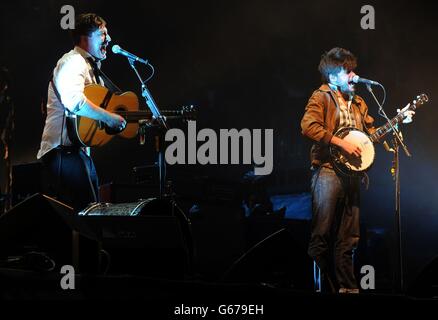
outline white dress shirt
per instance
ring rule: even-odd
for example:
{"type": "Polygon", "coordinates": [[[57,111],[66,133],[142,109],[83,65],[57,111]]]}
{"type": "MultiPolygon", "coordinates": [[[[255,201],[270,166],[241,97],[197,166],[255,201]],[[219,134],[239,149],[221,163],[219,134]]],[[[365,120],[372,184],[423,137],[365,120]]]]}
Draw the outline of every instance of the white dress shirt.
{"type": "MultiPolygon", "coordinates": [[[[104,84],[102,80],[96,81],[92,67],[86,59],[92,57],[88,52],[76,46],[73,50],[63,55],[57,64],[53,72],[53,81],[59,94],[61,101],[58,98],[50,81],[48,88],[47,113],[44,130],[42,136],[40,148],[37,155],[38,160],[51,150],[61,145],[69,146],[73,144],[68,137],[65,121],[67,114],[74,117],[75,113],[79,111],[86,101],[84,90],[85,86],[94,83],[104,84]]],[[[100,61],[97,61],[98,66],[100,69],[100,61]]]]}

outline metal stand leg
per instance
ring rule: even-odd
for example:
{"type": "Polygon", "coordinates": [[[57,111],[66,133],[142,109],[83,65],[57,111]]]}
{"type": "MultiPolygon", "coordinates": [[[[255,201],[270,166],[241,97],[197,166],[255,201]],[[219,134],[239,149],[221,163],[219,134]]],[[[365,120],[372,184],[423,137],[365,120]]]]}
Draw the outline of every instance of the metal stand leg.
{"type": "Polygon", "coordinates": [[[319,267],[317,265],[315,261],[314,261],[313,265],[314,275],[314,288],[315,292],[322,292],[321,283],[321,271],[319,267]]]}

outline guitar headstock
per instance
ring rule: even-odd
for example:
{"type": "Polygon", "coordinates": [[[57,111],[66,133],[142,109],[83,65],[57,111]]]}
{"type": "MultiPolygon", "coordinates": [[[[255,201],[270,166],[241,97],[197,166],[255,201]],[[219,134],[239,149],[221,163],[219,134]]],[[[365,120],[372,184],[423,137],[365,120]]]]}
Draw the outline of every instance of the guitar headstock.
{"type": "Polygon", "coordinates": [[[410,111],[411,110],[414,110],[420,106],[428,102],[429,100],[428,96],[427,95],[423,93],[423,94],[418,95],[409,106],[410,111]]]}
{"type": "Polygon", "coordinates": [[[197,109],[195,106],[191,105],[189,106],[183,106],[180,111],[181,116],[184,121],[187,121],[196,120],[197,116],[197,109]]]}

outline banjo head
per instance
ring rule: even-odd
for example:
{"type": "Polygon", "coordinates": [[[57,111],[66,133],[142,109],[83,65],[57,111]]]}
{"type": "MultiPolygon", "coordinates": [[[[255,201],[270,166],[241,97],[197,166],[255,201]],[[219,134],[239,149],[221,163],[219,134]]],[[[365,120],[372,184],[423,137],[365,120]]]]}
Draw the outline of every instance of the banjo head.
{"type": "Polygon", "coordinates": [[[373,143],[367,134],[355,128],[342,128],[334,135],[360,147],[362,151],[360,157],[351,156],[339,148],[335,147],[330,147],[331,155],[335,166],[344,173],[351,175],[351,174],[360,173],[369,169],[373,163],[375,158],[375,149],[373,143]]]}

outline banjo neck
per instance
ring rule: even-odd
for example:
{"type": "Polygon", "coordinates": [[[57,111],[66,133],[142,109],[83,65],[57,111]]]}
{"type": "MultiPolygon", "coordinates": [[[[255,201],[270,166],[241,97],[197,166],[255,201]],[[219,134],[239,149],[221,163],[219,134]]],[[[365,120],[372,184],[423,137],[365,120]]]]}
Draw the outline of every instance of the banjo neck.
{"type": "Polygon", "coordinates": [[[388,123],[380,127],[372,134],[370,136],[371,141],[376,142],[377,142],[387,134],[392,131],[392,127],[403,121],[404,117],[404,115],[400,113],[390,121],[391,125],[388,123]]]}
{"type": "Polygon", "coordinates": [[[410,103],[407,109],[403,112],[401,112],[396,116],[392,119],[391,118],[390,123],[386,123],[386,124],[378,128],[374,133],[370,135],[370,139],[374,142],[377,142],[382,138],[388,133],[391,132],[393,127],[402,122],[405,116],[404,117],[404,112],[408,111],[410,110],[414,111],[415,110],[420,106],[427,102],[428,102],[428,96],[425,94],[420,94],[414,101],[410,103]]]}

